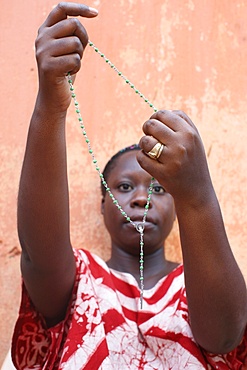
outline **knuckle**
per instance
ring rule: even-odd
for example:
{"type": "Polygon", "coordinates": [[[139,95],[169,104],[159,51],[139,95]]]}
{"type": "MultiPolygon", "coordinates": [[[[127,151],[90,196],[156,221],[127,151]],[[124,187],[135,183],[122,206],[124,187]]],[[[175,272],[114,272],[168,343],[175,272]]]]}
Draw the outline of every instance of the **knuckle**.
{"type": "Polygon", "coordinates": [[[74,28],[76,29],[81,26],[81,24],[79,20],[76,18],[74,17],[69,19],[74,28]]]}
{"type": "Polygon", "coordinates": [[[59,10],[64,10],[66,7],[66,2],[60,2],[58,3],[56,8],[59,10]]]}
{"type": "Polygon", "coordinates": [[[78,37],[74,37],[73,44],[74,42],[74,49],[77,50],[81,50],[82,48],[82,44],[79,38],[78,37]]]}
{"type": "Polygon", "coordinates": [[[159,121],[160,120],[168,113],[164,110],[160,110],[156,113],[156,117],[159,121]]]}
{"type": "Polygon", "coordinates": [[[81,65],[81,59],[79,55],[77,54],[76,53],[73,57],[72,66],[72,71],[73,73],[77,73],[80,69],[81,65]]]}
{"type": "Polygon", "coordinates": [[[146,121],[144,125],[145,125],[146,130],[149,132],[153,130],[153,129],[156,125],[156,124],[155,120],[151,119],[147,121],[146,121]]]}
{"type": "Polygon", "coordinates": [[[191,130],[188,130],[186,133],[186,141],[188,141],[190,145],[196,142],[197,135],[195,131],[191,130]]]}
{"type": "Polygon", "coordinates": [[[187,150],[184,145],[180,144],[179,146],[178,144],[177,151],[179,158],[184,158],[187,154],[187,150]]]}

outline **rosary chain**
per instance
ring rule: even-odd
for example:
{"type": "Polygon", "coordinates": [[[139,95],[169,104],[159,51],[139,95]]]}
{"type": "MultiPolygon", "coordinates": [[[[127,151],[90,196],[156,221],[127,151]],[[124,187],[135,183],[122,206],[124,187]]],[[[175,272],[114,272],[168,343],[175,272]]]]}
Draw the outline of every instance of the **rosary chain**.
{"type": "MultiPolygon", "coordinates": [[[[86,132],[84,123],[81,114],[79,104],[76,98],[75,90],[73,84],[70,74],[68,72],[67,76],[72,98],[74,102],[75,109],[82,132],[88,147],[89,154],[91,155],[93,164],[94,164],[102,183],[113,202],[120,212],[133,227],[140,233],[140,259],[139,263],[140,277],[140,307],[142,310],[143,304],[144,280],[144,228],[148,211],[149,209],[151,197],[153,190],[154,178],[152,177],[148,190],[148,194],[143,216],[142,222],[137,224],[131,220],[131,219],[127,214],[122,208],[118,201],[114,196],[105,179],[98,165],[98,162],[96,158],[92,149],[91,144],[86,132]]],[[[158,110],[132,83],[128,80],[102,52],[89,40],[89,45],[100,55],[113,70],[117,72],[117,74],[125,80],[126,84],[127,84],[138,94],[156,113],[158,110]]]]}
{"type": "Polygon", "coordinates": [[[121,71],[119,71],[117,67],[94,45],[94,43],[89,40],[88,43],[94,50],[95,52],[99,54],[112,69],[128,84],[135,92],[137,94],[155,111],[153,112],[157,112],[158,110],[144,95],[140,92],[130,80],[125,77],[121,71]]]}

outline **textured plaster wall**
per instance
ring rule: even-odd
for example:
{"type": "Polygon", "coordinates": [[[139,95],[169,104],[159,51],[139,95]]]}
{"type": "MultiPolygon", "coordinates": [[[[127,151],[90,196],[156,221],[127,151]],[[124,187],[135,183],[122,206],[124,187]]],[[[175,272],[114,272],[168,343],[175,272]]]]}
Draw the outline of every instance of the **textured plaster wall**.
{"type": "MultiPolygon", "coordinates": [[[[157,108],[184,109],[197,125],[204,141],[213,180],[221,205],[226,227],[233,251],[246,278],[247,274],[247,199],[246,195],[247,173],[247,106],[247,24],[247,1],[209,0],[157,0],[153,1],[135,0],[88,0],[88,4],[99,9],[99,18],[85,21],[90,38],[142,92],[157,108]]],[[[1,84],[0,125],[0,217],[0,302],[0,364],[10,344],[11,333],[17,313],[20,296],[20,273],[19,266],[20,250],[16,228],[16,203],[18,184],[25,144],[28,124],[34,103],[37,86],[37,75],[34,54],[34,42],[37,30],[54,4],[53,0],[22,1],[13,0],[1,3],[0,22],[0,80],[1,84]]],[[[134,93],[126,85],[89,46],[86,50],[82,69],[76,81],[76,90],[89,137],[101,169],[109,157],[119,148],[138,141],[141,136],[141,124],[152,114],[152,110],[134,93]]],[[[73,109],[68,114],[68,156],[71,197],[71,230],[74,247],[86,246],[105,258],[109,257],[109,241],[103,227],[100,212],[100,196],[98,176],[92,164],[73,109]]],[[[181,260],[176,225],[167,245],[168,256],[175,260],[181,260]]]]}

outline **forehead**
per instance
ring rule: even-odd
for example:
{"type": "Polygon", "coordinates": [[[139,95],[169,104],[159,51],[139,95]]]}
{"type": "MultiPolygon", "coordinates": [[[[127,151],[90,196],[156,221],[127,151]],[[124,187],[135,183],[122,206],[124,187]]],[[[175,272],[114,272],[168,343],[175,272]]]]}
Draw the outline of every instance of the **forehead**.
{"type": "Polygon", "coordinates": [[[147,172],[142,169],[137,160],[136,157],[138,150],[132,150],[134,151],[125,152],[115,159],[114,164],[114,165],[109,173],[109,177],[110,177],[114,176],[115,178],[123,176],[134,176],[138,174],[138,176],[145,176],[149,178],[150,178],[150,176],[147,172]]]}

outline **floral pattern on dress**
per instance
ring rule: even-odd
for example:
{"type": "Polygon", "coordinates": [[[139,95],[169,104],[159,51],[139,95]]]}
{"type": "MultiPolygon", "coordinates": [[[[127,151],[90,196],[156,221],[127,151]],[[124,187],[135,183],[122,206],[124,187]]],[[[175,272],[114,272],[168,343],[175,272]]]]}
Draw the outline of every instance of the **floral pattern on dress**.
{"type": "Polygon", "coordinates": [[[15,366],[20,370],[129,370],[189,370],[218,369],[247,370],[247,330],[241,344],[233,351],[225,355],[214,355],[205,351],[196,344],[190,329],[183,271],[183,265],[179,266],[167,276],[163,278],[151,289],[144,291],[143,309],[140,309],[139,299],[140,295],[138,284],[132,275],[109,269],[103,260],[87,251],[81,250],[74,250],[77,266],[76,280],[71,301],[65,319],[54,327],[47,329],[43,318],[35,309],[23,284],[22,299],[19,315],[14,331],[12,347],[12,355],[15,366]]]}

